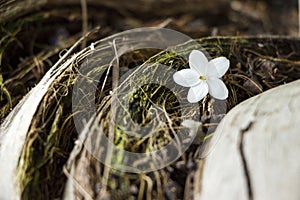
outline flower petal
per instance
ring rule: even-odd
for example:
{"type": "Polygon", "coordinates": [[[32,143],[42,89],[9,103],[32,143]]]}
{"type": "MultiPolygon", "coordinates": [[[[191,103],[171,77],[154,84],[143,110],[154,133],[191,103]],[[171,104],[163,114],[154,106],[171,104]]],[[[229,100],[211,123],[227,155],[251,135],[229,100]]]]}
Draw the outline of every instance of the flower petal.
{"type": "Polygon", "coordinates": [[[223,81],[218,78],[212,78],[210,77],[207,81],[209,89],[209,94],[213,97],[220,100],[225,100],[228,96],[228,90],[226,86],[223,81]]]}
{"type": "Polygon", "coordinates": [[[229,60],[225,57],[219,57],[214,59],[210,61],[209,62],[209,66],[210,68],[213,64],[214,65],[216,70],[217,70],[218,74],[218,76],[216,77],[220,78],[225,74],[228,69],[230,64],[229,60]]]}
{"type": "Polygon", "coordinates": [[[187,87],[191,87],[196,85],[200,83],[200,80],[198,75],[197,72],[192,69],[183,69],[173,74],[173,78],[176,83],[182,86],[187,87]]]}
{"type": "Polygon", "coordinates": [[[201,51],[197,50],[194,50],[190,53],[189,58],[189,64],[190,68],[195,70],[196,71],[201,75],[205,76],[206,74],[208,63],[208,61],[206,57],[201,51]]]}
{"type": "Polygon", "coordinates": [[[200,84],[199,84],[195,86],[190,88],[188,94],[187,98],[190,103],[195,103],[199,101],[205,97],[208,93],[208,86],[206,82],[205,81],[201,81],[200,84]]]}
{"type": "Polygon", "coordinates": [[[217,70],[215,65],[213,64],[208,64],[207,71],[207,75],[206,75],[208,79],[210,77],[215,78],[219,78],[219,74],[217,70]]]}

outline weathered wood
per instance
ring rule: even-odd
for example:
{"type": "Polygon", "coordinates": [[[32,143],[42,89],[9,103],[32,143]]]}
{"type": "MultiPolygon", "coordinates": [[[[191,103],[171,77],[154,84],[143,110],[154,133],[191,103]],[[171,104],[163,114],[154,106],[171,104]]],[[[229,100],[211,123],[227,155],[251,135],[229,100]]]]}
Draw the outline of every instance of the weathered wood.
{"type": "Polygon", "coordinates": [[[300,110],[300,80],[275,88],[252,98],[240,104],[227,114],[218,127],[211,143],[212,152],[206,157],[202,177],[202,183],[196,189],[195,199],[207,200],[214,199],[230,200],[235,199],[259,199],[263,200],[270,199],[284,199],[295,200],[300,198],[300,136],[299,132],[300,110]]]}

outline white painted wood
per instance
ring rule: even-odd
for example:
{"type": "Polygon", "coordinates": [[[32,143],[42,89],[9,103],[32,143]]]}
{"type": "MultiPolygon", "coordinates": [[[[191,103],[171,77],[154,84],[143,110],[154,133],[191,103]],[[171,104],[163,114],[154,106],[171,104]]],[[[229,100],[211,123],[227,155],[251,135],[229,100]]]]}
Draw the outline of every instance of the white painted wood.
{"type": "Polygon", "coordinates": [[[300,200],[300,90],[300,80],[269,90],[242,103],[231,110],[224,118],[218,127],[214,136],[213,136],[211,145],[212,151],[205,159],[204,166],[200,188],[194,189],[199,192],[194,196],[195,199],[208,200],[215,199],[230,200],[237,199],[241,200],[245,199],[266,200],[283,200],[281,199],[300,200]]]}

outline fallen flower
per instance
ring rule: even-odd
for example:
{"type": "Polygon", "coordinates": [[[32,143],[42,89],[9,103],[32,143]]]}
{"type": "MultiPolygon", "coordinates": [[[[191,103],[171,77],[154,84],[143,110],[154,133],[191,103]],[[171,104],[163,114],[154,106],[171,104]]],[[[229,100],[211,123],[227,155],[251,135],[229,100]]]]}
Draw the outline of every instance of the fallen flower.
{"type": "Polygon", "coordinates": [[[205,97],[209,93],[212,97],[216,99],[223,100],[228,97],[228,90],[226,86],[220,78],[225,74],[229,67],[230,62],[227,58],[223,57],[219,57],[212,60],[208,62],[207,58],[201,51],[197,50],[193,50],[189,56],[189,64],[190,68],[181,70],[175,73],[173,76],[174,81],[178,84],[185,87],[190,87],[187,98],[190,103],[195,103],[199,101],[205,97]]]}

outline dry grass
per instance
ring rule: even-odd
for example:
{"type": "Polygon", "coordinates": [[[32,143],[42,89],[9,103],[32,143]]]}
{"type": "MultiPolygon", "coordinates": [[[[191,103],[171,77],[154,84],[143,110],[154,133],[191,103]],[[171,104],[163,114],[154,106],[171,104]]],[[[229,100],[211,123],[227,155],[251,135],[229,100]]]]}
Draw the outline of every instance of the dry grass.
{"type": "MultiPolygon", "coordinates": [[[[103,72],[109,76],[102,78],[97,86],[97,93],[95,101],[97,112],[96,120],[89,129],[101,128],[106,135],[111,134],[114,144],[123,149],[134,152],[148,152],[158,149],[177,136],[177,131],[185,129],[181,125],[182,120],[190,118],[202,122],[202,132],[206,134],[197,141],[175,162],[161,170],[143,174],[121,173],[107,168],[94,158],[87,149],[83,148],[71,158],[69,157],[78,136],[73,117],[82,115],[79,107],[77,112],[72,112],[72,94],[73,86],[81,75],[79,70],[87,57],[91,58],[92,52],[88,49],[58,77],[41,102],[30,127],[21,157],[24,162],[18,169],[21,182],[23,199],[48,199],[61,198],[67,178],[76,180],[75,193],[79,198],[103,198],[108,195],[113,199],[161,199],[167,197],[171,199],[191,198],[197,180],[193,179],[195,173],[201,173],[202,160],[200,158],[203,151],[201,144],[208,142],[214,130],[224,115],[240,102],[264,91],[300,78],[300,42],[298,38],[286,37],[264,37],[220,37],[202,38],[198,40],[199,46],[185,44],[181,53],[187,55],[193,49],[201,47],[213,57],[222,56],[229,57],[231,64],[230,70],[223,79],[230,92],[225,108],[220,103],[206,96],[196,107],[186,103],[181,106],[189,108],[189,112],[182,112],[176,95],[185,93],[186,89],[182,88],[173,92],[162,86],[171,81],[173,77],[167,77],[158,84],[146,84],[141,87],[130,87],[135,83],[144,82],[146,78],[156,78],[140,76],[141,72],[149,67],[153,73],[159,74],[159,63],[167,66],[166,71],[178,70],[188,67],[187,60],[170,51],[160,51],[153,49],[144,49],[123,55],[120,59],[120,76],[137,66],[142,65],[119,89],[119,93],[128,100],[130,106],[124,110],[116,110],[127,120],[131,120],[142,126],[153,123],[161,125],[153,127],[155,134],[147,139],[139,140],[124,133],[120,124],[111,123],[112,113],[116,112],[111,109],[111,91],[113,86],[112,69],[103,64],[93,66],[90,74],[103,72]],[[72,174],[69,169],[74,163],[75,170],[72,174]],[[162,109],[155,109],[157,104],[162,109]],[[152,63],[150,66],[142,63],[152,63]]],[[[71,11],[62,7],[58,9],[46,9],[29,15],[12,23],[1,24],[0,75],[3,79],[0,83],[0,117],[1,121],[17,103],[39,80],[65,49],[72,45],[80,35],[81,26],[86,27],[86,19],[81,22],[81,9],[77,6],[71,11]],[[70,15],[74,19],[73,23],[68,22],[70,15]],[[44,34],[46,38],[38,38],[44,34]],[[68,27],[64,31],[61,27],[68,27]],[[58,27],[57,22],[61,23],[58,27]]],[[[103,23],[104,28],[100,30],[99,34],[90,38],[86,42],[98,40],[104,36],[113,34],[116,30],[125,29],[131,21],[127,19],[122,21],[122,27],[117,23],[113,26],[108,26],[103,22],[121,21],[118,11],[115,18],[99,16],[99,10],[89,10],[91,15],[103,23]]],[[[97,56],[104,57],[111,52],[111,47],[104,46],[108,50],[97,56]]],[[[118,162],[122,161],[122,153],[111,158],[118,162]]],[[[207,28],[202,33],[208,34],[211,30],[207,28]]],[[[92,95],[83,93],[83,99],[92,95]]],[[[139,130],[134,130],[132,134],[139,134],[139,130]]],[[[100,151],[99,142],[95,149],[100,151]]],[[[228,25],[228,33],[233,33],[228,25]]],[[[122,103],[123,99],[117,99],[122,103]]],[[[95,48],[99,48],[96,43],[95,48]]]]}
{"type": "MultiPolygon", "coordinates": [[[[112,82],[111,73],[107,73],[106,82],[100,80],[96,101],[98,110],[94,123],[90,124],[88,138],[93,136],[93,130],[102,130],[102,134],[109,135],[111,126],[113,130],[113,141],[118,147],[134,152],[147,152],[155,150],[168,143],[171,139],[176,137],[176,133],[183,128],[179,123],[190,117],[203,123],[202,131],[207,135],[211,133],[225,114],[237,104],[259,93],[277,86],[300,78],[299,57],[296,50],[300,48],[299,39],[291,38],[224,37],[206,38],[198,40],[202,47],[214,56],[224,55],[230,59],[231,65],[229,72],[224,76],[224,81],[230,91],[230,95],[227,101],[225,110],[219,110],[219,101],[212,100],[208,97],[199,102],[198,107],[191,107],[190,112],[182,113],[176,101],[176,95],[166,88],[162,87],[165,83],[155,85],[151,84],[136,88],[131,87],[133,83],[143,82],[145,77],[140,76],[139,70],[143,71],[147,68],[155,74],[159,63],[167,66],[171,69],[179,70],[187,67],[187,61],[176,54],[169,51],[159,53],[147,60],[152,55],[151,50],[135,52],[122,56],[119,71],[128,70],[137,63],[146,62],[152,65],[142,65],[119,88],[119,94],[129,100],[131,106],[124,110],[117,110],[118,114],[134,121],[142,126],[149,124],[155,121],[163,126],[153,126],[154,135],[144,140],[138,140],[123,133],[120,124],[112,124],[111,95],[112,82]],[[168,118],[167,122],[157,114],[154,118],[149,118],[149,113],[154,105],[160,105],[162,109],[161,114],[168,118]],[[195,113],[199,113],[200,118],[195,118],[195,113]],[[261,47],[257,48],[258,43],[261,47]]],[[[54,191],[53,184],[61,183],[60,190],[65,182],[65,176],[56,177],[62,166],[56,163],[65,163],[68,153],[73,146],[72,141],[77,137],[72,120],[72,115],[80,113],[71,113],[70,106],[72,88],[76,80],[80,80],[76,75],[87,53],[69,68],[54,85],[45,98],[32,124],[32,135],[28,139],[26,147],[32,150],[28,155],[27,161],[34,158],[35,162],[28,164],[24,175],[29,181],[24,184],[25,196],[34,194],[41,195],[48,191],[63,192],[58,189],[54,191]],[[28,173],[28,169],[34,169],[34,173],[28,173]],[[41,156],[40,152],[45,152],[47,156],[41,156]],[[41,158],[37,164],[37,157],[41,158]],[[34,180],[34,176],[40,177],[34,180]],[[57,139],[48,140],[53,137],[57,139]],[[37,152],[36,156],[33,152],[37,152]]],[[[193,182],[193,175],[196,171],[202,151],[201,144],[204,138],[200,138],[199,144],[194,144],[175,162],[166,168],[153,172],[137,175],[109,170],[91,155],[89,151],[84,148],[69,162],[75,164],[75,171],[69,178],[77,180],[76,195],[83,197],[87,195],[95,199],[99,194],[111,196],[112,200],[124,197],[130,199],[159,198],[165,195],[175,195],[179,198],[188,195],[186,191],[192,191],[193,182]]],[[[91,73],[107,72],[109,65],[99,65],[91,73]]],[[[186,44],[182,52],[187,54],[196,47],[186,44]]],[[[95,141],[96,152],[101,152],[101,141],[95,141]]],[[[121,153],[110,158],[117,162],[123,159],[121,153]]],[[[171,81],[171,77],[165,77],[164,82],[171,81]]],[[[134,134],[139,134],[139,130],[133,130],[134,134]]],[[[176,92],[184,93],[184,88],[176,92]]],[[[182,106],[190,107],[189,103],[182,106]]],[[[147,158],[141,162],[147,162],[147,158]]],[[[53,194],[48,192],[49,197],[53,194]]],[[[99,54],[100,57],[106,54],[99,54]]]]}

